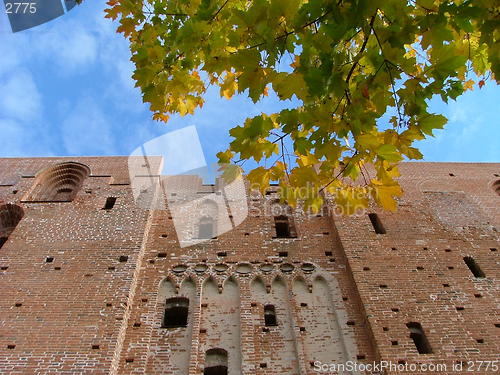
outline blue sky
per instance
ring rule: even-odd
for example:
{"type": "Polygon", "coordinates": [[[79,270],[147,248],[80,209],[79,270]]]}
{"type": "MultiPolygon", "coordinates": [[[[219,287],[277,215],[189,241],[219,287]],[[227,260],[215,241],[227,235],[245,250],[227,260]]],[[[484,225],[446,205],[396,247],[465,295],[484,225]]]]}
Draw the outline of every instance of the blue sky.
{"type": "MultiPolygon", "coordinates": [[[[13,34],[0,27],[0,157],[103,155],[128,155],[141,144],[167,132],[190,125],[196,126],[208,162],[215,161],[215,153],[226,148],[229,141],[228,130],[236,124],[241,124],[246,117],[263,112],[274,112],[290,103],[281,103],[272,95],[256,105],[244,97],[237,97],[229,101],[218,98],[218,90],[208,90],[205,106],[193,116],[175,117],[166,125],[152,121],[147,105],[143,104],[139,90],[135,88],[131,76],[133,70],[126,40],[115,32],[116,25],[104,18],[105,1],[100,0],[88,0],[62,17],[29,30],[13,34]]],[[[450,120],[444,131],[436,131],[436,137],[419,143],[426,161],[500,162],[500,146],[499,107],[500,87],[490,81],[481,90],[477,89],[446,105],[436,100],[430,105],[434,112],[445,114],[450,120]]]]}

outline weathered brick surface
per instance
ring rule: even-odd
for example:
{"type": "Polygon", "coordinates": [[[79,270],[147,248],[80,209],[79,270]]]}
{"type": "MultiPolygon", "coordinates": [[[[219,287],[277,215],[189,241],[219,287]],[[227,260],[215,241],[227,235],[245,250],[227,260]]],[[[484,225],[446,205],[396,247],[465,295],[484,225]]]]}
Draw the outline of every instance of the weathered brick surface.
{"type": "MultiPolygon", "coordinates": [[[[0,250],[0,374],[202,374],[207,349],[221,348],[227,351],[229,374],[315,374],[313,362],[340,363],[350,360],[367,363],[374,361],[446,363],[450,370],[433,373],[453,373],[450,366],[458,361],[499,360],[499,292],[498,229],[500,225],[500,199],[493,187],[500,172],[500,164],[408,163],[401,165],[401,183],[406,192],[396,213],[376,211],[388,233],[376,235],[366,213],[350,217],[334,216],[332,206],[319,216],[293,213],[298,238],[275,239],[274,220],[269,210],[276,196],[251,195],[249,217],[235,229],[206,242],[181,249],[169,210],[146,211],[134,203],[125,157],[84,157],[80,158],[0,159],[0,203],[18,204],[24,211],[24,216],[0,250]],[[35,183],[38,171],[68,160],[88,165],[91,173],[72,202],[36,203],[24,202],[35,183]],[[188,325],[184,328],[161,328],[166,298],[177,296],[189,297],[188,325]],[[418,354],[406,324],[413,321],[421,323],[432,348],[432,354],[418,354]],[[264,307],[267,303],[276,306],[277,327],[264,327],[264,307]],[[487,277],[475,278],[462,259],[471,255],[487,277]],[[107,197],[118,197],[112,210],[102,210],[107,197]]],[[[212,189],[198,186],[191,192],[209,194],[212,189]]]]}

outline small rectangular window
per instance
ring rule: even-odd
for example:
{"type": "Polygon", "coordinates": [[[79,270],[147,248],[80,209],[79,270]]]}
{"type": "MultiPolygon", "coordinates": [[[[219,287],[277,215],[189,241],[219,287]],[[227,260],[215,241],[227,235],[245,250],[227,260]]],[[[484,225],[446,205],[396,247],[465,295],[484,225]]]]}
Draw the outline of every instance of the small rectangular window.
{"type": "Polygon", "coordinates": [[[114,206],[116,202],[117,198],[115,197],[108,197],[106,200],[106,202],[103,208],[105,210],[111,210],[114,206]]]}
{"type": "Polygon", "coordinates": [[[293,223],[293,217],[292,219],[285,215],[281,215],[279,216],[275,216],[274,219],[276,234],[276,238],[296,238],[297,236],[294,224],[293,223]]]}
{"type": "Polygon", "coordinates": [[[167,300],[166,305],[162,328],[171,328],[186,327],[188,323],[188,316],[189,300],[184,297],[175,297],[167,300]]]}
{"type": "Polygon", "coordinates": [[[375,233],[380,234],[386,234],[386,231],[380,219],[376,213],[369,213],[368,215],[375,232],[375,233]]]}
{"type": "Polygon", "coordinates": [[[277,320],[276,313],[274,305],[266,305],[265,304],[264,309],[265,326],[277,326],[277,320]]]}

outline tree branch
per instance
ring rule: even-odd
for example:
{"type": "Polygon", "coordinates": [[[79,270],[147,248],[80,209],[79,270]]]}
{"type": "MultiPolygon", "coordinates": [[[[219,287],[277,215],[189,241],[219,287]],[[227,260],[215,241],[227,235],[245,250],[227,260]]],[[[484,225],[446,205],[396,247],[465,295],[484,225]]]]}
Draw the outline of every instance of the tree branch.
{"type": "Polygon", "coordinates": [[[339,172],[333,179],[320,189],[319,188],[318,193],[320,193],[325,189],[331,184],[338,179],[338,178],[346,169],[349,165],[352,159],[357,153],[357,151],[356,151],[351,158],[343,167],[339,172]]]}
{"type": "MultiPolygon", "coordinates": [[[[296,29],[294,29],[291,31],[285,33],[275,38],[275,41],[285,38],[289,37],[288,36],[298,32],[299,31],[320,21],[328,15],[332,10],[331,8],[324,13],[320,16],[313,20],[296,29]]],[[[262,42],[248,47],[245,49],[250,49],[259,47],[265,44],[266,44],[266,42],[262,42]]],[[[236,53],[238,52],[234,52],[232,53],[236,53]]]]}
{"type": "Polygon", "coordinates": [[[348,84],[351,77],[356,67],[359,63],[361,56],[365,49],[372,31],[373,30],[373,26],[376,16],[376,14],[371,17],[371,18],[369,26],[369,33],[365,35],[365,38],[359,52],[358,53],[352,66],[346,78],[345,82],[348,84]]]}
{"type": "Polygon", "coordinates": [[[229,1],[230,0],[226,0],[223,4],[212,17],[210,21],[210,22],[214,20],[226,5],[229,1]]]}
{"type": "MultiPolygon", "coordinates": [[[[389,75],[391,83],[393,97],[394,97],[395,102],[397,110],[399,123],[397,123],[401,126],[403,125],[403,121],[401,113],[401,111],[395,88],[393,75],[392,74],[391,69],[388,64],[389,60],[386,59],[382,46],[381,42],[372,24],[372,28],[373,34],[374,34],[380,49],[382,56],[384,59],[384,64],[386,65],[386,69],[389,75]]],[[[393,64],[391,63],[391,65],[395,65],[393,64]]]]}

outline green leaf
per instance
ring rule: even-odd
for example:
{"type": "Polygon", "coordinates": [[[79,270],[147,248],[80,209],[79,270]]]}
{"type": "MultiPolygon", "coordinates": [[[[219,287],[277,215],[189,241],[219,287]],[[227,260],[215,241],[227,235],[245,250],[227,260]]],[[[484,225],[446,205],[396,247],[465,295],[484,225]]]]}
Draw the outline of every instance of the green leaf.
{"type": "Polygon", "coordinates": [[[422,131],[424,133],[428,135],[433,136],[433,130],[436,129],[442,129],[447,122],[447,118],[442,115],[441,115],[430,114],[425,116],[418,121],[418,125],[422,131]]]}
{"type": "MultiPolygon", "coordinates": [[[[223,98],[233,100],[236,94],[252,99],[254,106],[237,106],[244,118],[243,125],[234,124],[229,133],[232,139],[227,150],[218,154],[219,160],[228,164],[234,158],[244,161],[252,159],[256,162],[248,177],[264,190],[271,179],[280,181],[284,197],[290,204],[318,209],[320,205],[319,190],[333,194],[338,205],[348,214],[354,213],[357,207],[367,207],[369,197],[382,208],[395,209],[395,198],[402,193],[395,180],[398,175],[397,165],[404,157],[421,160],[422,154],[413,143],[432,136],[434,129],[442,129],[447,120],[443,115],[427,113],[430,100],[438,96],[445,102],[457,98],[477,80],[481,88],[488,80],[498,82],[500,75],[500,46],[498,28],[498,7],[494,0],[421,0],[411,1],[389,0],[326,1],[288,0],[209,0],[153,1],[147,11],[142,1],[109,0],[105,17],[116,19],[119,31],[128,38],[134,69],[133,77],[152,113],[154,119],[168,123],[170,116],[192,114],[203,105],[208,86],[215,85],[223,98]],[[255,114],[259,108],[270,108],[262,98],[275,93],[280,103],[273,108],[286,108],[274,113],[255,114]],[[364,165],[372,165],[378,178],[369,183],[364,165]],[[469,76],[471,67],[478,79],[469,76]]],[[[223,172],[231,178],[236,169],[223,172]]]]}
{"type": "Polygon", "coordinates": [[[397,162],[402,160],[402,156],[401,155],[395,146],[391,144],[384,144],[377,149],[377,154],[380,158],[389,162],[397,162]]]}

